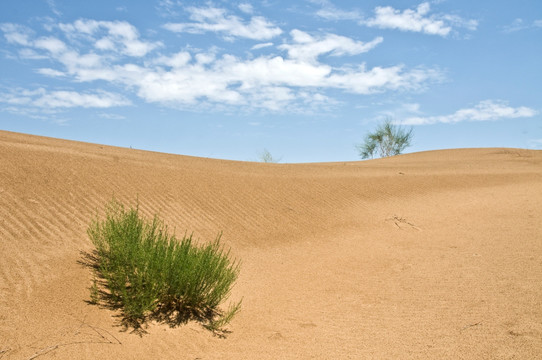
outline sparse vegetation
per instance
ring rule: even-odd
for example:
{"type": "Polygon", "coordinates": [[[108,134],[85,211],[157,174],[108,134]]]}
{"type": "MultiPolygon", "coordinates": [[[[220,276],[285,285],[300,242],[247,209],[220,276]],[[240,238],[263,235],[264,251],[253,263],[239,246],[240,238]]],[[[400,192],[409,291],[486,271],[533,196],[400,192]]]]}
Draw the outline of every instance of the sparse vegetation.
{"type": "Polygon", "coordinates": [[[239,274],[239,261],[233,259],[220,243],[220,234],[214,242],[203,245],[196,245],[191,236],[184,236],[180,239],[168,234],[168,229],[156,215],[150,222],[140,216],[138,207],[127,209],[119,202],[113,201],[106,206],[106,218],[102,221],[97,217],[88,228],[88,234],[97,250],[92,254],[87,254],[91,261],[96,276],[90,289],[91,302],[121,309],[124,325],[139,330],[147,320],[152,319],[167,323],[172,326],[177,325],[193,319],[202,322],[204,326],[213,331],[222,331],[224,327],[240,309],[241,302],[231,304],[227,311],[220,310],[219,306],[229,297],[231,289],[239,274]]]}
{"type": "Polygon", "coordinates": [[[277,163],[281,161],[281,158],[274,158],[270,152],[266,149],[265,148],[259,156],[259,161],[266,163],[277,163]]]}
{"type": "Polygon", "coordinates": [[[411,145],[412,135],[412,128],[408,131],[392,123],[391,119],[386,119],[383,123],[379,125],[375,131],[367,134],[363,143],[356,146],[359,152],[359,154],[363,159],[372,158],[377,151],[380,157],[386,157],[400,154],[405,148],[411,145]]]}

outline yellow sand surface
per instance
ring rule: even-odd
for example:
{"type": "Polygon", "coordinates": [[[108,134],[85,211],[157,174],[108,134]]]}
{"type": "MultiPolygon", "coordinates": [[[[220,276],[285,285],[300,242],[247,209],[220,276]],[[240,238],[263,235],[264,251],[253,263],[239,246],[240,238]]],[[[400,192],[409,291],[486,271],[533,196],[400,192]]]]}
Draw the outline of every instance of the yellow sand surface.
{"type": "Polygon", "coordinates": [[[0,131],[0,359],[469,359],[542,359],[542,151],[500,148],[439,150],[360,162],[301,164],[270,164],[216,160],[127,149],[0,131]],[[91,220],[114,197],[128,205],[138,202],[145,217],[157,214],[179,235],[192,232],[199,241],[212,241],[222,230],[224,243],[243,264],[230,300],[243,299],[242,309],[228,327],[232,332],[222,340],[194,322],[174,328],[152,322],[143,337],[119,327],[118,312],[88,304],[92,273],[79,263],[81,252],[93,249],[86,231],[91,220]]]}

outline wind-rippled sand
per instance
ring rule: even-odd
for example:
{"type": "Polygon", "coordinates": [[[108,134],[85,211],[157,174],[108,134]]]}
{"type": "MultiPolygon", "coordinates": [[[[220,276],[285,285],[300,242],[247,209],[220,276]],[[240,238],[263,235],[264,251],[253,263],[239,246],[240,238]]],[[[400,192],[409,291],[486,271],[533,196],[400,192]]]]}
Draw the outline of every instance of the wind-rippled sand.
{"type": "Polygon", "coordinates": [[[307,164],[269,164],[215,160],[126,149],[0,131],[0,359],[461,359],[542,359],[542,151],[511,149],[468,149],[433,151],[362,162],[307,164]],[[142,337],[119,328],[115,312],[87,304],[91,275],[89,269],[78,264],[80,252],[93,249],[85,231],[90,221],[114,197],[130,205],[139,200],[140,208],[147,217],[157,213],[181,236],[186,230],[202,241],[212,241],[220,231],[235,257],[242,259],[241,273],[230,300],[243,299],[242,311],[232,320],[226,340],[215,337],[195,322],[176,328],[152,323],[142,337]]]}

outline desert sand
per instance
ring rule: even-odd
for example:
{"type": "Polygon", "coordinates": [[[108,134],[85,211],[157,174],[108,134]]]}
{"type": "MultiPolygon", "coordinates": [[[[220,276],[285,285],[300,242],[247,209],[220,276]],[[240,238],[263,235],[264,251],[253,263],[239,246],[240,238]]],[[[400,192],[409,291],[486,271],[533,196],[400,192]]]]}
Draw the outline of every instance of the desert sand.
{"type": "Polygon", "coordinates": [[[304,164],[270,164],[216,160],[127,149],[0,131],[0,359],[475,359],[542,359],[542,151],[496,148],[430,151],[360,162],[304,164]],[[78,263],[82,252],[93,249],[86,232],[89,222],[114,197],[128,205],[138,201],[144,215],[158,214],[179,235],[192,231],[199,241],[212,241],[221,230],[223,242],[242,263],[241,273],[230,300],[244,299],[241,311],[228,327],[232,332],[223,340],[194,322],[174,328],[161,324],[150,324],[143,336],[123,330],[114,311],[88,304],[91,271],[78,263]]]}

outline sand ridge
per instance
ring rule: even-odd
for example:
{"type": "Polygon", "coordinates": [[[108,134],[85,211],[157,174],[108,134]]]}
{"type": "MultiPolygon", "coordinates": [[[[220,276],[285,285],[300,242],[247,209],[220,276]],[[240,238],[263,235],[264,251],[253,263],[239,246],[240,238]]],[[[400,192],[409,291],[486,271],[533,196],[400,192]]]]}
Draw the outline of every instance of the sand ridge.
{"type": "Polygon", "coordinates": [[[0,350],[0,359],[58,358],[63,359],[147,358],[182,359],[332,359],[434,359],[533,359],[542,357],[542,228],[538,215],[542,213],[542,152],[517,149],[459,149],[424,152],[362,162],[306,164],[267,164],[207,159],[120,148],[0,131],[0,350]],[[113,197],[132,204],[138,199],[144,215],[159,214],[177,233],[194,232],[196,239],[211,240],[222,230],[224,241],[242,261],[241,274],[231,299],[243,298],[243,309],[231,325],[232,333],[225,339],[216,338],[195,323],[173,329],[152,323],[144,337],[122,331],[114,312],[86,304],[91,273],[77,263],[81,251],[92,248],[85,231],[90,220],[113,197]]]}

